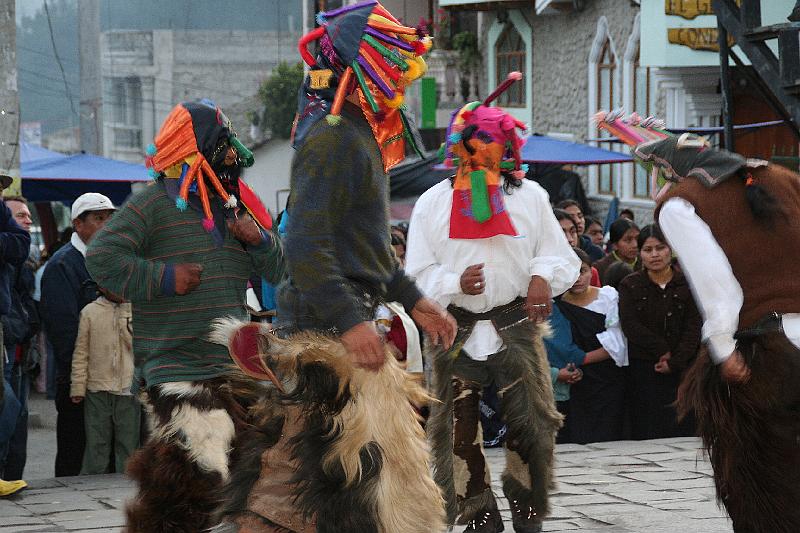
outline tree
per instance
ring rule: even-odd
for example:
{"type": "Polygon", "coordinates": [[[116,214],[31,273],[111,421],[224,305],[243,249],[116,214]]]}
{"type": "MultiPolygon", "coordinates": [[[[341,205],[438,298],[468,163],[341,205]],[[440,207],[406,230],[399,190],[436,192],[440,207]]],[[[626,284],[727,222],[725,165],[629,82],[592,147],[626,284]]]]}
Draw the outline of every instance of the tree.
{"type": "Polygon", "coordinates": [[[455,35],[452,40],[452,45],[453,49],[459,52],[459,68],[461,75],[461,88],[463,99],[468,100],[470,96],[470,79],[474,85],[475,92],[477,95],[477,74],[482,62],[482,56],[477,35],[472,32],[464,31],[455,35]]]}
{"type": "Polygon", "coordinates": [[[286,139],[290,137],[297,106],[297,96],[299,88],[303,82],[304,72],[301,62],[291,65],[282,61],[272,72],[271,76],[263,82],[259,90],[259,97],[264,106],[264,126],[271,131],[274,136],[286,139]]]}

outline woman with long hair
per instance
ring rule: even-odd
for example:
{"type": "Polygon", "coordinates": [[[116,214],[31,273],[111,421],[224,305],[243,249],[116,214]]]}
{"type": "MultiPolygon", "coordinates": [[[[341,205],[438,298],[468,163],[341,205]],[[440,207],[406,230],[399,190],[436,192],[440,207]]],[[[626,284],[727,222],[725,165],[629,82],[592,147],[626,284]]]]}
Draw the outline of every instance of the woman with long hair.
{"type": "Polygon", "coordinates": [[[679,269],[673,267],[672,251],[659,227],[653,223],[642,230],[638,238],[642,269],[626,277],[619,286],[619,310],[622,328],[628,341],[630,364],[628,375],[628,410],[630,418],[632,439],[637,440],[695,435],[693,421],[690,416],[678,423],[674,404],[683,371],[695,360],[700,344],[701,320],[687,281],[679,269]]]}

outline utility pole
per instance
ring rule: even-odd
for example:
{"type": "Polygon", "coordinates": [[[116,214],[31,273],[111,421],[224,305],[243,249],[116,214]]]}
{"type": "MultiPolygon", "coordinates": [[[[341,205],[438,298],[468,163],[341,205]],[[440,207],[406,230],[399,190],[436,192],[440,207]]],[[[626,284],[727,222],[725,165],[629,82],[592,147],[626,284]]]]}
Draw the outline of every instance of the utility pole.
{"type": "Polygon", "coordinates": [[[100,52],[100,6],[98,0],[79,0],[78,4],[79,14],[79,52],[80,74],[80,147],[82,151],[102,155],[103,151],[102,88],[102,72],[100,52]]]}
{"type": "Polygon", "coordinates": [[[17,81],[15,0],[0,0],[0,173],[11,175],[19,185],[19,103],[17,81]]]}

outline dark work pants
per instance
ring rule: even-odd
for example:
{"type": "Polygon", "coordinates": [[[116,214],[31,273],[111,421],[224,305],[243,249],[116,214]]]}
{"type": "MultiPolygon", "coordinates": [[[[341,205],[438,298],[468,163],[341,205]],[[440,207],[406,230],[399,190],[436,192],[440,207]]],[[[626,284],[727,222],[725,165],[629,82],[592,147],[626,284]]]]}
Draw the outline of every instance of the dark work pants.
{"type": "Polygon", "coordinates": [[[83,403],[75,404],[70,400],[70,383],[58,383],[57,384],[55,403],[57,412],[57,451],[55,463],[55,477],[76,476],[80,474],[85,446],[85,432],[84,409],[83,403]]]}
{"type": "MultiPolygon", "coordinates": [[[[0,478],[7,480],[13,480],[22,479],[27,456],[28,424],[28,402],[30,383],[29,377],[22,369],[20,363],[7,363],[8,366],[4,369],[6,383],[10,384],[12,393],[16,396],[20,404],[20,410],[14,432],[8,442],[0,443],[0,478]]],[[[13,348],[6,347],[10,354],[13,348]]]]}

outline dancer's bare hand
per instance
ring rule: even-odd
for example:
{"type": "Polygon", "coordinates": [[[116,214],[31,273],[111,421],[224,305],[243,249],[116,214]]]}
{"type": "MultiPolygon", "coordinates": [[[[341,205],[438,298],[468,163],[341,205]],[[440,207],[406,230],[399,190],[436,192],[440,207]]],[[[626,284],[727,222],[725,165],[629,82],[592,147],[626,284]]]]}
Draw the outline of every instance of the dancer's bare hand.
{"type": "Polygon", "coordinates": [[[477,264],[466,267],[460,278],[460,286],[463,293],[467,295],[481,295],[485,290],[485,279],[483,273],[484,264],[477,264]]]}
{"type": "Polygon", "coordinates": [[[252,217],[248,213],[244,213],[234,220],[227,220],[227,226],[232,235],[238,240],[245,244],[255,246],[261,243],[263,239],[260,228],[252,217]]]}
{"type": "Polygon", "coordinates": [[[552,310],[551,290],[548,282],[539,276],[533,276],[529,283],[526,300],[526,309],[531,320],[538,323],[544,321],[550,314],[552,310]]]}
{"type": "Polygon", "coordinates": [[[667,352],[660,357],[658,362],[655,364],[654,368],[655,372],[664,374],[668,374],[672,372],[672,371],[669,365],[669,362],[671,358],[671,352],[667,352]]]}
{"type": "Polygon", "coordinates": [[[179,295],[183,295],[187,294],[198,287],[201,282],[201,275],[203,268],[202,264],[192,263],[182,263],[174,265],[175,285],[175,293],[179,295]]]}
{"type": "Polygon", "coordinates": [[[744,360],[744,356],[736,349],[725,361],[720,364],[720,370],[724,379],[730,383],[745,383],[750,379],[751,371],[744,360]]]}
{"type": "Polygon", "coordinates": [[[385,346],[375,327],[374,323],[370,321],[365,321],[354,326],[344,333],[341,337],[341,341],[349,353],[355,365],[371,371],[377,371],[381,368],[385,361],[385,346]]]}
{"type": "Polygon", "coordinates": [[[449,349],[452,345],[455,339],[457,328],[456,321],[449,313],[433,300],[429,298],[423,297],[416,304],[411,312],[411,318],[431,337],[431,342],[435,345],[441,344],[445,349],[449,349]]]}

